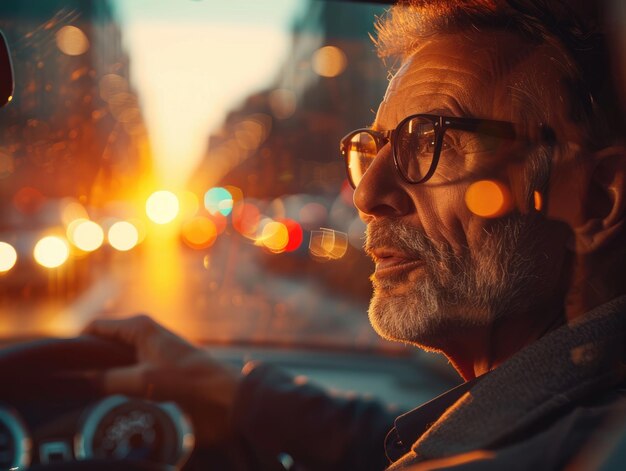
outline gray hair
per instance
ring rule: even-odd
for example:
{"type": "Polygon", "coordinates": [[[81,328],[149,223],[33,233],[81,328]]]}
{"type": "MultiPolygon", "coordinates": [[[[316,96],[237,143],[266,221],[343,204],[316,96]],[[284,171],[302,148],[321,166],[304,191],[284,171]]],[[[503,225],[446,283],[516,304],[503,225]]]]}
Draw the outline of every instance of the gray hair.
{"type": "MultiPolygon", "coordinates": [[[[619,96],[613,76],[610,53],[600,19],[602,15],[596,2],[581,0],[406,0],[392,8],[377,24],[377,36],[374,40],[380,57],[404,61],[419,45],[423,40],[435,34],[469,31],[504,30],[519,34],[533,46],[553,45],[564,51],[567,63],[562,65],[569,104],[568,117],[586,131],[585,147],[599,148],[620,140],[624,135],[626,121],[619,103],[619,96]]],[[[541,100],[540,96],[533,98],[538,90],[517,91],[527,95],[531,112],[536,112],[541,100]]]]}

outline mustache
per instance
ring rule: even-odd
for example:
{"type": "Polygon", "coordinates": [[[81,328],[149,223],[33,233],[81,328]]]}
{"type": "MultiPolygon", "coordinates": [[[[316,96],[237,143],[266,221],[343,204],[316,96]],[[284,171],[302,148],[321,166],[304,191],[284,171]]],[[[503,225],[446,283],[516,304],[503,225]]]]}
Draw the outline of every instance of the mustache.
{"type": "Polygon", "coordinates": [[[414,258],[426,261],[431,260],[435,254],[440,256],[443,248],[435,245],[425,232],[415,227],[404,224],[396,220],[388,219],[371,221],[366,228],[366,238],[364,246],[365,252],[372,258],[376,249],[383,248],[394,248],[414,258]]]}

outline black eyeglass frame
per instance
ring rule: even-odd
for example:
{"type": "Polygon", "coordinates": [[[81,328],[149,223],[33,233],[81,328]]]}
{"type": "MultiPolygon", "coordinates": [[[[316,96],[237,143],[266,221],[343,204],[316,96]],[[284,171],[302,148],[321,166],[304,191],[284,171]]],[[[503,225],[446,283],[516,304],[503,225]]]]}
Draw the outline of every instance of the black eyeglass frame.
{"type": "Polygon", "coordinates": [[[359,133],[367,133],[373,138],[376,144],[378,153],[387,143],[391,142],[394,165],[397,171],[408,184],[420,184],[426,182],[432,177],[436,170],[442,149],[444,136],[447,129],[453,129],[482,134],[503,139],[544,144],[552,146],[556,141],[554,131],[548,125],[540,124],[534,129],[530,129],[525,132],[522,131],[522,125],[512,122],[466,117],[456,117],[428,114],[416,114],[405,117],[393,130],[380,131],[369,128],[362,128],[352,131],[340,140],[340,151],[346,166],[346,171],[350,185],[354,188],[357,188],[352,179],[347,154],[350,140],[359,133]],[[398,146],[397,130],[402,128],[407,122],[416,118],[422,118],[428,120],[433,124],[435,135],[435,145],[431,164],[429,170],[421,179],[414,181],[409,178],[402,169],[398,159],[398,146]]]}

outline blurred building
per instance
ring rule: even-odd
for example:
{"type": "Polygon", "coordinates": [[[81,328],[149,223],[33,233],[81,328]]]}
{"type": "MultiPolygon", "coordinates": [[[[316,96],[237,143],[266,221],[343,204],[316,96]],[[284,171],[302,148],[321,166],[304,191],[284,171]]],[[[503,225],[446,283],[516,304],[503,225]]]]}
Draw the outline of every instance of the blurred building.
{"type": "Polygon", "coordinates": [[[209,185],[221,182],[245,188],[247,196],[267,198],[296,193],[336,193],[345,179],[344,165],[339,156],[339,140],[348,130],[372,124],[377,106],[388,81],[367,34],[373,30],[373,19],[384,11],[380,5],[313,1],[293,26],[291,53],[277,76],[274,86],[248,97],[239,109],[232,111],[223,124],[222,129],[211,136],[203,164],[195,174],[191,187],[201,192],[209,185]]]}
{"type": "MultiPolygon", "coordinates": [[[[373,30],[374,16],[384,14],[384,6],[378,5],[313,0],[293,26],[290,52],[272,87],[253,94],[227,116],[220,130],[211,135],[203,163],[195,174],[190,186],[199,195],[215,184],[233,185],[242,189],[245,197],[267,200],[301,194],[303,203],[312,196],[323,204],[327,215],[315,228],[328,227],[347,233],[358,216],[351,204],[350,190],[346,191],[345,165],[339,154],[339,140],[350,130],[370,125],[374,120],[377,107],[387,85],[387,74],[377,56],[369,35],[373,30]]],[[[367,277],[354,275],[372,272],[371,262],[357,246],[363,244],[361,239],[350,246],[340,261],[325,263],[307,256],[311,233],[305,226],[304,245],[290,256],[267,256],[262,259],[266,269],[292,279],[309,278],[344,296],[366,302],[372,292],[367,277]]]]}
{"type": "Polygon", "coordinates": [[[30,211],[38,199],[66,197],[75,197],[85,204],[98,205],[134,186],[139,175],[150,168],[145,127],[137,99],[128,81],[130,61],[123,48],[121,34],[109,1],[55,0],[6,0],[0,3],[0,28],[8,39],[14,64],[16,84],[14,100],[4,109],[0,110],[0,221],[0,227],[10,225],[8,215],[18,211],[30,211]]]}

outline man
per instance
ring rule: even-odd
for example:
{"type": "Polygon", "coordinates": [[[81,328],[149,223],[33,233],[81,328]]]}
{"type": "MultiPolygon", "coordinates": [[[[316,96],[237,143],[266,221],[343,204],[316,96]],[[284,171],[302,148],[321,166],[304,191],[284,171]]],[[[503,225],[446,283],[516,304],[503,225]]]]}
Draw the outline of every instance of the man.
{"type": "Polygon", "coordinates": [[[179,400],[193,416],[202,441],[209,443],[240,435],[258,455],[288,452],[297,462],[314,469],[400,469],[408,466],[417,469],[563,469],[597,469],[610,451],[611,429],[621,430],[624,336],[626,324],[624,217],[626,165],[621,113],[611,75],[605,37],[596,31],[589,7],[575,9],[563,0],[423,0],[393,10],[379,26],[377,45],[382,56],[399,58],[400,67],[394,75],[371,128],[351,133],[341,142],[350,181],[356,187],[354,201],[367,225],[367,250],[376,263],[369,316],[374,328],[384,337],[443,352],[467,382],[396,420],[377,403],[331,397],[311,385],[299,385],[286,375],[266,365],[247,365],[242,374],[231,370],[143,316],[123,321],[96,321],[87,331],[133,344],[140,355],[138,365],[105,373],[104,391],[179,400]]]}

